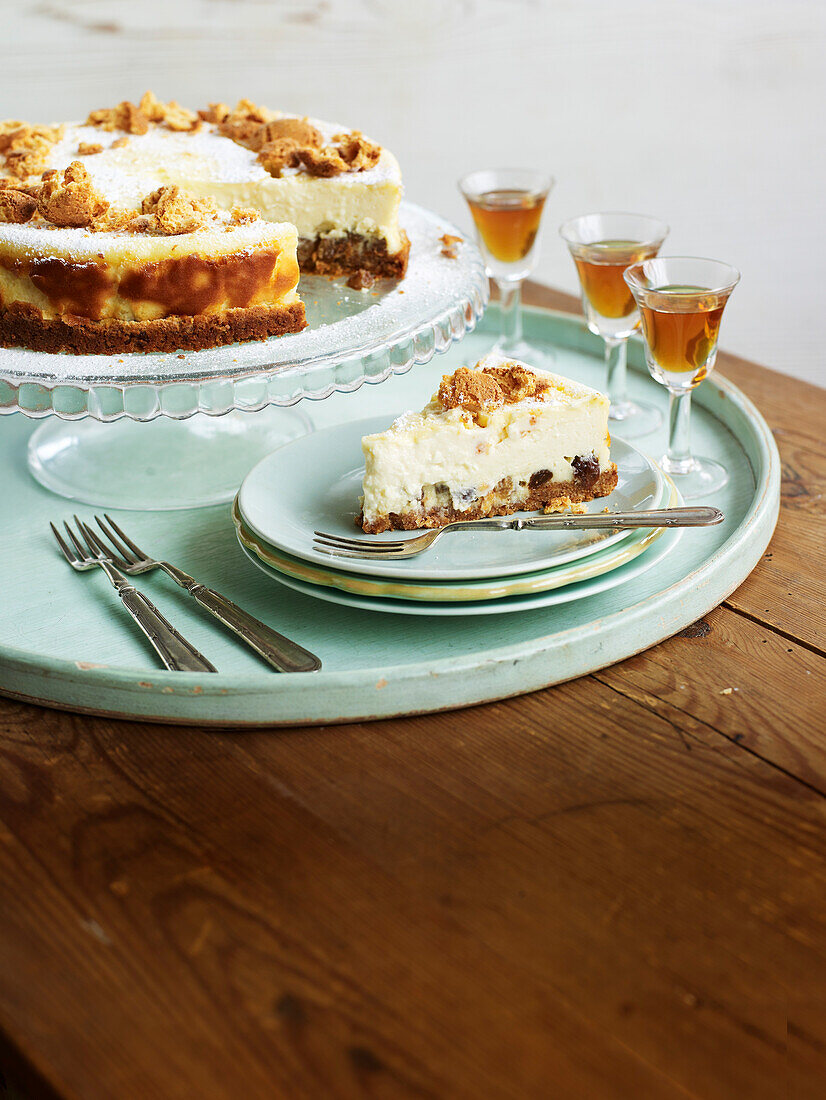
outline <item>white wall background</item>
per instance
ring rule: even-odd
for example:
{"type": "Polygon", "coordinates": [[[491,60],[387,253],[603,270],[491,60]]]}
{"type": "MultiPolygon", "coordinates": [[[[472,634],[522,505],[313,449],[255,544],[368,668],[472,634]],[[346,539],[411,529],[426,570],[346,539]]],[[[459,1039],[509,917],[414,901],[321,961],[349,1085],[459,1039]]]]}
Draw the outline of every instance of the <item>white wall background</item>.
{"type": "Polygon", "coordinates": [[[819,325],[825,311],[826,0],[449,0],[0,0],[3,36],[0,70],[0,115],[41,121],[84,116],[88,110],[139,96],[146,88],[193,106],[246,96],[272,106],[356,125],[393,149],[403,164],[408,196],[467,226],[470,222],[454,185],[470,168],[499,165],[536,166],[553,172],[559,182],[546,208],[544,249],[537,277],[567,290],[576,289],[575,273],[555,227],[572,214],[603,208],[655,213],[673,226],[665,251],[710,256],[734,263],[744,275],[724,319],[722,342],[727,349],[826,386],[826,368],[819,325]]]}

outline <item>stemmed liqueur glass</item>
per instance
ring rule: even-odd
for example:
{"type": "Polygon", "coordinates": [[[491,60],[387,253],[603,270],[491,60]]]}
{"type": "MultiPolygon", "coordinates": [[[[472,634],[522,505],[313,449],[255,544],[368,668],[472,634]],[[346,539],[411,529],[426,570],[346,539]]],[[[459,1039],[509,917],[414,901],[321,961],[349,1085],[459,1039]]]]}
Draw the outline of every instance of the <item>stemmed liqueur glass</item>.
{"type": "Polygon", "coordinates": [[[567,243],[578,272],[582,291],[583,309],[589,329],[604,340],[607,376],[606,389],[611,401],[610,418],[624,437],[647,435],[661,425],[662,417],[657,407],[632,401],[627,396],[627,339],[639,328],[640,319],[633,296],[623,278],[623,273],[631,264],[656,256],[669,230],[666,224],[652,217],[623,213],[598,213],[577,217],[560,226],[560,234],[567,243]]]}
{"type": "Polygon", "coordinates": [[[555,181],[551,176],[528,170],[494,169],[472,172],[459,180],[459,186],[469,206],[489,276],[499,288],[502,316],[501,335],[492,350],[508,358],[522,360],[535,365],[550,365],[554,354],[547,348],[536,348],[524,340],[522,331],[521,300],[521,283],[535,268],[539,254],[539,231],[545,201],[555,181]]]}
{"type": "Polygon", "coordinates": [[[691,392],[714,368],[721,318],[727,301],[740,278],[739,272],[728,264],[708,259],[688,257],[671,257],[646,260],[629,267],[624,278],[638,305],[641,315],[647,365],[653,378],[667,387],[670,393],[668,450],[662,461],[663,468],[670,474],[686,500],[706,496],[723,487],[728,482],[728,472],[719,462],[691,455],[689,434],[691,392]]]}

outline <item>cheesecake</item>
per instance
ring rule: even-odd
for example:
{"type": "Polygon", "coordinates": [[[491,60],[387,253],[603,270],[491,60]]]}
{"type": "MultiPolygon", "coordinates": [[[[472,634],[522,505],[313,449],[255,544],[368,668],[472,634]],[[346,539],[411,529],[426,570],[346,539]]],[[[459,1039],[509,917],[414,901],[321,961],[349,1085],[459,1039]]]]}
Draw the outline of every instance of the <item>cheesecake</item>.
{"type": "Polygon", "coordinates": [[[438,391],[421,412],[407,413],[397,419],[388,430],[362,438],[365,461],[362,506],[357,522],[366,533],[442,526],[450,522],[536,510],[561,511],[611,493],[617,484],[617,467],[611,462],[608,426],[609,399],[589,387],[517,361],[490,355],[470,369],[463,367],[443,378],[438,391]]]}
{"type": "MultiPolygon", "coordinates": [[[[0,343],[42,351],[96,354],[193,349],[264,338],[300,330],[305,324],[304,306],[298,295],[297,235],[294,225],[264,221],[253,211],[224,212],[208,202],[193,200],[174,188],[159,188],[143,199],[144,213],[131,215],[125,227],[104,207],[94,231],[88,225],[55,227],[38,215],[23,223],[0,224],[0,343]]],[[[81,163],[45,180],[40,195],[54,181],[53,198],[67,209],[92,208],[102,210],[81,163]]],[[[5,200],[17,193],[0,190],[0,211],[5,200]]]]}
{"type": "Polygon", "coordinates": [[[273,111],[242,99],[233,109],[218,103],[196,112],[147,94],[139,102],[93,111],[85,122],[39,126],[12,120],[0,124],[0,342],[51,351],[102,352],[195,348],[298,331],[306,322],[298,291],[299,271],[349,279],[362,288],[378,277],[401,278],[406,271],[409,243],[397,220],[402,189],[399,165],[391,153],[357,131],[334,124],[273,111]]]}

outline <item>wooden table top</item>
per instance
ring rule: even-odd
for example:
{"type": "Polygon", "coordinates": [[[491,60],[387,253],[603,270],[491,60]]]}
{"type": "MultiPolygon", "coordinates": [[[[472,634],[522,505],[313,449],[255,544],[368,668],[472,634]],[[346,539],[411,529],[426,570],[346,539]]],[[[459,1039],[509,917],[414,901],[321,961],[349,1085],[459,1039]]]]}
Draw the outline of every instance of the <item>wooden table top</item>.
{"type": "MultiPolygon", "coordinates": [[[[347,726],[233,733],[82,717],[0,699],[0,1071],[25,1095],[102,1100],[309,1098],[732,1098],[823,1097],[826,1068],[826,800],[826,392],[725,354],[718,367],[754,400],[775,432],[784,465],[782,512],[775,538],[757,570],[729,600],[681,635],[612,668],[535,694],[459,712],[347,726]]],[[[574,299],[533,286],[527,300],[576,310],[574,299]]]]}

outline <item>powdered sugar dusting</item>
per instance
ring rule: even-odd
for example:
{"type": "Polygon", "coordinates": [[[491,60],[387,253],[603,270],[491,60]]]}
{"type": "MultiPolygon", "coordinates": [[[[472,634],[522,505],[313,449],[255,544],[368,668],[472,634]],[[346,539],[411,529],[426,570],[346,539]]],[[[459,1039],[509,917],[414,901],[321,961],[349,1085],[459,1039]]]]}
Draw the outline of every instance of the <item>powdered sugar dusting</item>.
{"type": "MultiPolygon", "coordinates": [[[[139,207],[142,197],[160,186],[183,178],[204,183],[253,183],[271,178],[259,162],[256,153],[223,136],[214,125],[205,123],[195,132],[178,132],[154,125],[143,135],[126,135],[120,131],[109,132],[97,127],[76,123],[66,124],[63,138],[53,148],[48,159],[49,167],[63,170],[74,160],[80,159],[89,172],[94,185],[112,202],[124,207],[139,207]],[[103,152],[79,157],[78,146],[82,143],[103,145],[103,152]]],[[[395,158],[382,148],[382,156],[374,167],[363,172],[343,173],[336,178],[339,184],[371,185],[390,181],[401,182],[401,173],[395,158]]],[[[311,123],[321,132],[325,143],[349,129],[338,124],[312,119],[311,123]]],[[[283,176],[287,178],[297,175],[307,176],[298,169],[284,169],[283,176]]]]}
{"type": "Polygon", "coordinates": [[[219,210],[214,221],[202,229],[182,235],[161,236],[148,234],[128,234],[121,232],[93,232],[88,229],[43,225],[0,223],[0,245],[7,243],[13,246],[16,257],[31,259],[43,257],[43,233],[54,234],[54,240],[50,244],[49,254],[74,262],[95,262],[105,255],[108,262],[138,261],[145,262],[197,251],[222,254],[261,246],[270,241],[295,247],[295,229],[288,223],[276,223],[263,220],[234,225],[228,212],[219,210]]]}
{"type": "Polygon", "coordinates": [[[119,131],[110,133],[93,126],[68,125],[62,140],[53,148],[49,160],[50,166],[62,170],[74,160],[80,159],[89,172],[94,185],[112,202],[125,207],[139,207],[143,196],[184,173],[190,178],[207,181],[243,182],[267,178],[267,174],[251,151],[219,135],[213,127],[204,126],[194,133],[172,131],[155,126],[143,135],[125,135],[119,131]],[[105,147],[102,153],[79,157],[77,151],[80,142],[97,143],[105,147]],[[125,144],[115,144],[125,137],[125,144]]]}

